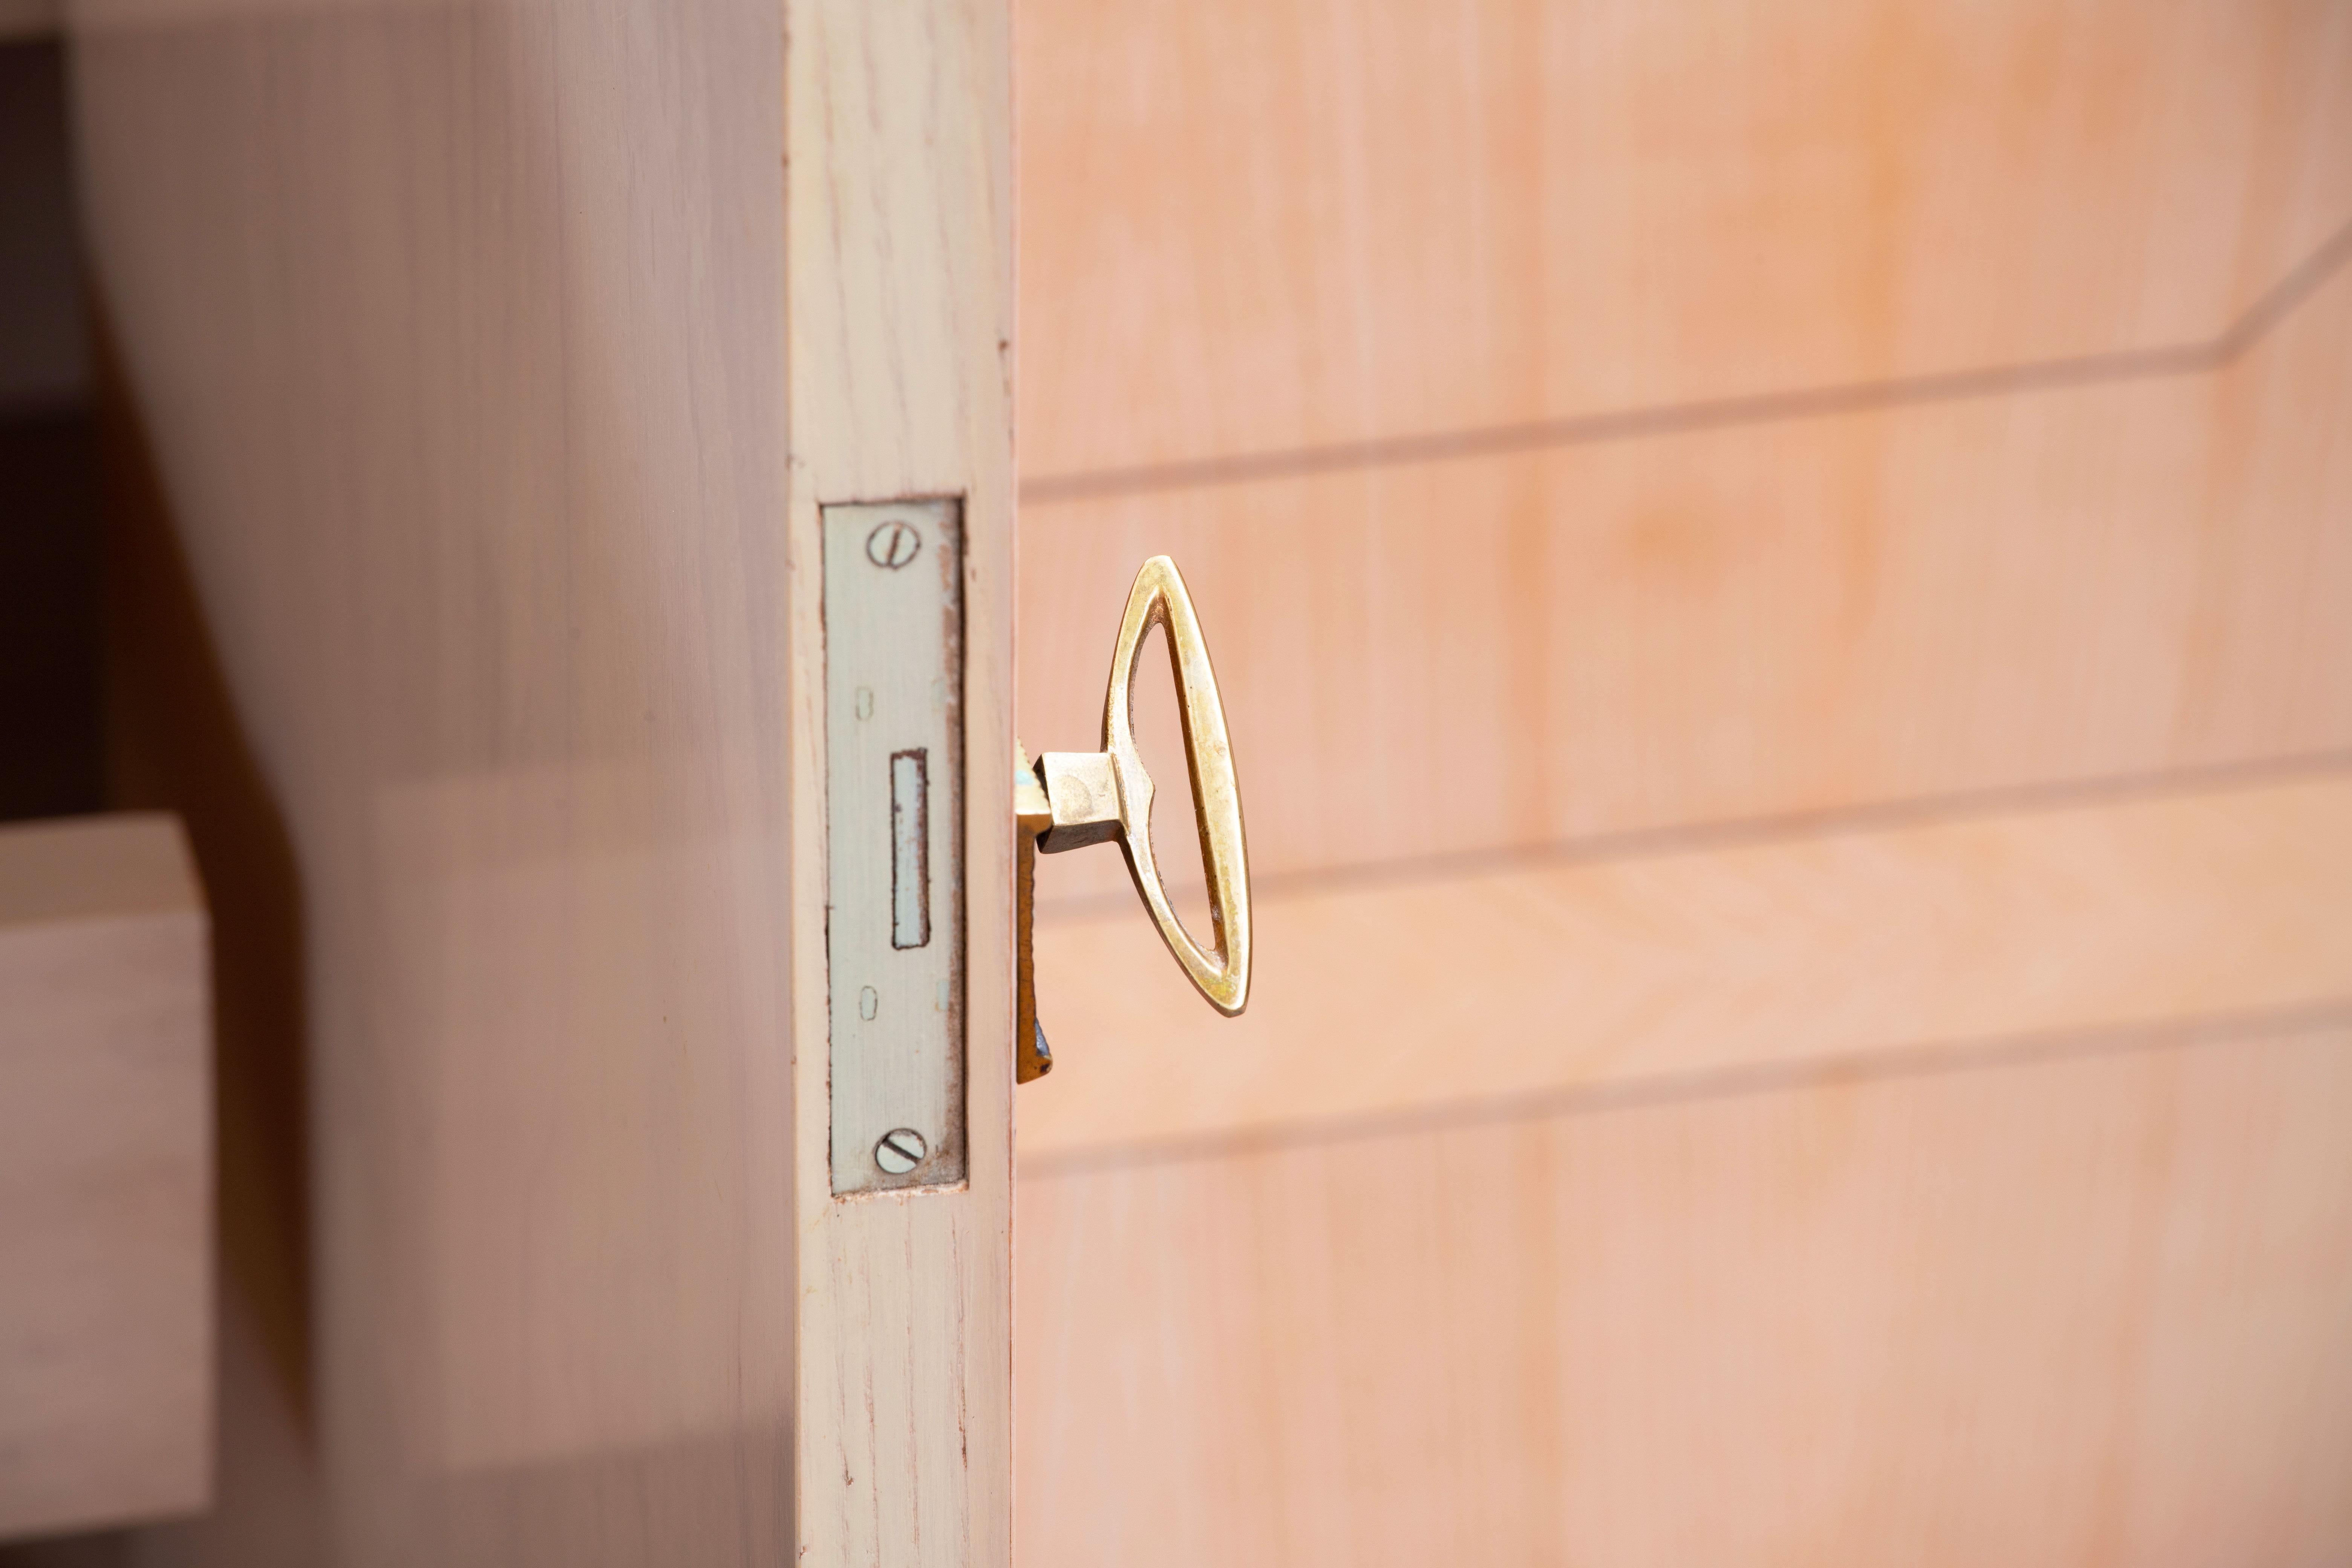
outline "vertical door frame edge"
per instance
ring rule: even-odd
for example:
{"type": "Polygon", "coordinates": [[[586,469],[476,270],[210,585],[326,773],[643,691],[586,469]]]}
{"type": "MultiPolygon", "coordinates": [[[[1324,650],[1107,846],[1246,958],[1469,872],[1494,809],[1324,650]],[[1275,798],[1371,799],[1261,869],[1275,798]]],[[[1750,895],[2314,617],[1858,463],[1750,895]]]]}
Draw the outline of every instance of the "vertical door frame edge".
{"type": "Polygon", "coordinates": [[[1010,362],[1013,316],[1011,26],[1008,0],[785,0],[786,438],[792,932],[790,940],[794,1212],[794,1527],[797,1559],[813,1568],[912,1563],[1009,1568],[1011,1554],[1011,1280],[1013,958],[1013,481],[1010,362]],[[822,506],[942,495],[961,499],[964,536],[965,1091],[970,1175],[961,1186],[832,1196],[829,1163],[822,506]]]}

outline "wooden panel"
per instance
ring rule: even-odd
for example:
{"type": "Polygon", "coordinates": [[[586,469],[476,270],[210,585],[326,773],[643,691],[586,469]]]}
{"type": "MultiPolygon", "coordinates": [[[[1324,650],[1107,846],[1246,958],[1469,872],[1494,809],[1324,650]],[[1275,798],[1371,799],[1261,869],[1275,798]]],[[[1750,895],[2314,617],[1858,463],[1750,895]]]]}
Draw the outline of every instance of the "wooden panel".
{"type": "Polygon", "coordinates": [[[1027,1568],[1096,1563],[1870,1562],[1898,1539],[1928,1562],[2328,1561],[2352,1545],[2342,1470],[2352,1458],[2352,1365],[2337,1329],[2352,1298],[2352,774],[2336,769],[2219,786],[1684,843],[1607,857],[1527,857],[1444,874],[1307,881],[1258,900],[1261,986],[1238,1024],[1207,1017],[1131,913],[1066,911],[1040,929],[1041,992],[1058,1065],[1024,1093],[1017,1370],[1019,1542],[1027,1568]]]}
{"type": "Polygon", "coordinates": [[[308,1456],[257,1485],[229,1477],[223,1516],[172,1543],[194,1560],[391,1563],[1003,1562],[1009,1551],[1010,457],[1002,356],[1010,312],[1008,45],[990,5],[657,4],[213,6],[207,0],[96,0],[78,11],[75,55],[87,207],[100,286],[202,613],[194,654],[216,658],[266,804],[283,815],[300,936],[283,973],[307,1059],[311,1322],[259,1361],[308,1456]],[[967,761],[973,879],[1003,894],[971,909],[973,1033],[973,1181],[955,1192],[832,1206],[824,1182],[822,691],[812,569],[819,501],[961,493],[968,518],[967,761]]]}
{"type": "MultiPolygon", "coordinates": [[[[2352,749],[2352,268],[2342,268],[2243,357],[2217,372],[1706,428],[1513,454],[1026,507],[1023,559],[1022,737],[1035,750],[1092,741],[1117,605],[1136,557],[1164,550],[1184,566],[1226,693],[1255,868],[1264,874],[2089,779],[2352,749]]],[[[1041,872],[1042,900],[1108,890],[1124,874],[1105,857],[1065,857],[1041,872]]],[[[1178,754],[1158,677],[1146,680],[1146,758],[1178,754]]]]}
{"type": "Polygon", "coordinates": [[[1257,901],[1258,987],[1244,1018],[1223,1021],[1193,1003],[1148,922],[1125,910],[1042,924],[1038,942],[1040,1010],[1057,1051],[1055,1074],[1023,1091],[1025,1168],[1150,1145],[1479,1105],[1604,1086],[1734,1079],[1758,1069],[1891,1057],[2209,1019],[2352,1006],[2352,773],[2340,772],[2267,784],[1588,860],[1540,861],[1458,876],[1297,891],[1257,901]]]}
{"type": "MultiPolygon", "coordinates": [[[[311,1445],[318,1501],[223,1483],[240,1510],[318,1521],[278,1561],[611,1562],[655,1532],[682,1563],[790,1550],[792,1300],[787,849],[782,507],[781,16],[760,8],[596,5],[554,14],[525,7],[90,13],[74,45],[85,200],[99,280],[214,654],[291,857],[301,941],[289,954],[308,1079],[310,1363],[268,1368],[311,1445]]],[[[197,1557],[252,1529],[232,1513],[182,1548],[197,1557]]]]}
{"type": "Polygon", "coordinates": [[[1024,1178],[1021,1195],[1020,1537],[1025,1567],[1574,1563],[1613,1568],[1692,1563],[2162,1564],[2341,1562],[2352,1549],[2352,1031],[2313,1032],[1520,1121],[1024,1178]]]}
{"type": "Polygon", "coordinates": [[[1370,0],[1101,6],[1086,0],[1024,0],[1022,37],[1023,466],[1033,479],[1857,383],[2209,344],[2352,215],[2352,27],[2340,7],[2302,1],[1847,0],[1794,7],[1754,0],[1653,7],[1493,0],[1465,5],[1370,0]]]}
{"type": "MultiPolygon", "coordinates": [[[[1009,368],[1013,299],[1010,10],[995,0],[938,0],[876,5],[858,0],[799,0],[789,9],[791,180],[793,656],[790,711],[822,709],[820,505],[948,494],[963,498],[963,745],[967,1181],[954,1189],[907,1189],[834,1200],[828,1171],[824,953],[827,898],[819,855],[802,854],[793,864],[796,1205],[802,1345],[797,1364],[799,1555],[809,1563],[1004,1565],[1011,1560],[1013,858],[1013,462],[1009,368]]],[[[793,726],[795,843],[821,841],[824,771],[821,724],[793,726]]]]}
{"type": "Polygon", "coordinates": [[[205,911],[182,832],[170,817],[131,814],[0,827],[0,1537],[131,1522],[201,1508],[210,1498],[213,1430],[211,1246],[212,1134],[205,911]]]}
{"type": "MultiPolygon", "coordinates": [[[[1765,1562],[2010,1562],[2329,1561],[2352,1546],[2343,1316],[2352,1302],[2352,19],[2325,5],[1842,0],[1830,5],[1233,5],[1107,7],[1034,0],[1023,11],[1023,735],[1034,750],[1090,743],[1120,586],[1140,554],[1182,562],[1224,687],[1260,880],[1258,994],[1238,1026],[1200,1009],[1135,914],[1115,857],[1062,857],[1042,869],[1041,1001],[1059,1066],[1024,1094],[1019,1378],[1022,1553],[1029,1564],[1765,1562]]],[[[1145,748],[1172,776],[1178,742],[1157,672],[1145,679],[1145,748]]]]}

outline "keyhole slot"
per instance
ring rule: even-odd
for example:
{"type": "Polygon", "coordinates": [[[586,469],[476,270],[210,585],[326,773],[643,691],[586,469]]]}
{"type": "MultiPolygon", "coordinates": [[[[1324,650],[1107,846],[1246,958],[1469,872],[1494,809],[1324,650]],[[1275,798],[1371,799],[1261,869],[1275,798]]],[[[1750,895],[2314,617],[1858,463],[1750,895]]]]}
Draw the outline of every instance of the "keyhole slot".
{"type": "Polygon", "coordinates": [[[919,748],[892,752],[889,768],[892,885],[892,945],[900,950],[922,948],[930,942],[928,750],[919,748]]]}

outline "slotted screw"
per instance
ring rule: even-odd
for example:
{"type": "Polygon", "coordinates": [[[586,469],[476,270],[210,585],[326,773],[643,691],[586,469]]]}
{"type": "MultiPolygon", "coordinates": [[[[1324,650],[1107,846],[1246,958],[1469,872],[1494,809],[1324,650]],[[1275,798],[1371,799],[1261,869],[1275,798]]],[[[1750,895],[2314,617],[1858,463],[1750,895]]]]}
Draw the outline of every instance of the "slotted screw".
{"type": "Polygon", "coordinates": [[[902,1175],[910,1173],[921,1163],[928,1152],[927,1142],[919,1133],[911,1129],[900,1128],[885,1134],[876,1146],[875,1158],[879,1168],[888,1174],[902,1175]]]}

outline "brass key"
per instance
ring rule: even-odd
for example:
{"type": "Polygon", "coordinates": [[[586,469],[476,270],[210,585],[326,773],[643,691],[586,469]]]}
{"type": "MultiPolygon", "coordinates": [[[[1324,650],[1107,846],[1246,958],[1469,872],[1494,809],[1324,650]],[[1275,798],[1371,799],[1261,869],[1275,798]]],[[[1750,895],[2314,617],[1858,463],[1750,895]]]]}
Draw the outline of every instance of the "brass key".
{"type": "Polygon", "coordinates": [[[1017,897],[1018,1081],[1028,1082],[1051,1069],[1052,1058],[1036,1016],[1032,935],[1035,853],[1058,853],[1113,839],[1120,845],[1139,892],[1173,956],[1210,1003],[1226,1016],[1238,1016],[1246,1005],[1250,966],[1249,888],[1242,811],[1227,729],[1206,646],[1181,575],[1171,558],[1155,555],[1141,566],[1129,595],[1113,652],[1099,752],[1045,752],[1032,768],[1024,751],[1017,752],[1015,811],[1019,832],[1017,897]],[[1213,943],[1206,949],[1184,928],[1167,898],[1150,834],[1154,787],[1134,740],[1131,713],[1137,655],[1143,638],[1155,625],[1167,627],[1197,828],[1207,875],[1213,943]]]}

